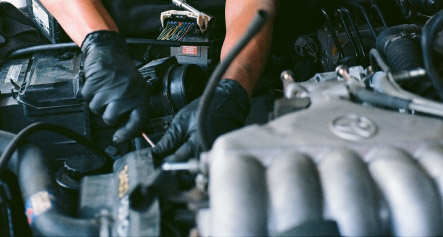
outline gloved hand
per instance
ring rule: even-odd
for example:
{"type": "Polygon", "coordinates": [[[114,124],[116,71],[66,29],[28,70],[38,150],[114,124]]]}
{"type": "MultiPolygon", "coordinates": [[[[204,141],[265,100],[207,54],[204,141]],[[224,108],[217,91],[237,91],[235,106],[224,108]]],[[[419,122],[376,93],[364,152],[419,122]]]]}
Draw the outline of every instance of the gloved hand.
{"type": "Polygon", "coordinates": [[[131,138],[139,131],[146,116],[146,112],[149,101],[148,100],[147,86],[129,55],[126,43],[119,33],[110,31],[97,31],[88,34],[82,44],[81,49],[85,57],[84,66],[84,71],[86,80],[82,89],[81,93],[85,100],[89,103],[89,107],[92,112],[101,115],[105,123],[115,125],[121,122],[126,123],[113,134],[113,141],[117,143],[123,142],[131,138]]]}
{"type": "MultiPolygon", "coordinates": [[[[236,129],[242,127],[250,109],[250,102],[246,90],[236,81],[228,79],[224,79],[219,83],[209,104],[208,115],[207,114],[208,123],[207,123],[211,147],[217,137],[223,134],[236,129]]],[[[152,154],[156,160],[163,159],[170,162],[181,162],[193,157],[198,157],[201,147],[197,130],[197,111],[200,98],[192,102],[180,110],[174,118],[168,130],[152,150],[152,154]]]]}

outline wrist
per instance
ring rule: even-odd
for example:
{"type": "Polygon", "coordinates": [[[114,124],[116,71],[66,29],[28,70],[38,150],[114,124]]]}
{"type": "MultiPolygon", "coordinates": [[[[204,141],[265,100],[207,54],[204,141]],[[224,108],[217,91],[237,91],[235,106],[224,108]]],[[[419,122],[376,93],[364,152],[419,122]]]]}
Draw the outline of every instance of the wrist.
{"type": "Polygon", "coordinates": [[[247,91],[241,84],[241,83],[235,80],[227,78],[223,78],[218,84],[216,91],[217,92],[223,96],[230,99],[230,100],[237,101],[237,103],[242,105],[242,107],[245,111],[249,112],[250,106],[250,102],[249,95],[247,91]]]}
{"type": "Polygon", "coordinates": [[[87,34],[84,39],[81,45],[81,52],[86,53],[98,46],[107,45],[118,45],[118,47],[124,48],[126,49],[127,47],[125,39],[116,31],[106,30],[97,30],[99,31],[94,31],[87,34]]]}
{"type": "Polygon", "coordinates": [[[256,74],[250,72],[251,68],[247,68],[246,64],[240,64],[238,63],[239,62],[231,64],[231,65],[228,69],[223,76],[223,78],[224,78],[237,81],[244,88],[248,94],[249,97],[251,97],[253,90],[255,86],[256,78],[258,78],[258,75],[254,75],[256,74]]]}

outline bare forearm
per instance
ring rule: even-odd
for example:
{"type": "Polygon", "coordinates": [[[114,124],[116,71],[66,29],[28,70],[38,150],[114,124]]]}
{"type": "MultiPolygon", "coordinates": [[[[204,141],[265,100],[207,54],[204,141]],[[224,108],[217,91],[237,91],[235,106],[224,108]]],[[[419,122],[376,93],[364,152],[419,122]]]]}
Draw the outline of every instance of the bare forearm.
{"type": "Polygon", "coordinates": [[[262,0],[244,0],[240,1],[236,0],[227,0],[225,13],[226,17],[226,35],[221,54],[221,58],[222,60],[245,32],[250,22],[256,13],[258,9],[265,9],[269,11],[270,15],[270,19],[264,28],[250,41],[246,47],[234,61],[224,75],[224,78],[229,78],[238,81],[246,90],[250,97],[257,81],[266,63],[270,49],[272,34],[273,23],[275,15],[276,4],[276,0],[260,1],[262,0]]]}
{"type": "Polygon", "coordinates": [[[118,31],[118,28],[108,13],[99,0],[40,0],[45,7],[56,19],[75,43],[80,46],[83,40],[88,33],[99,30],[105,30],[118,31]]]}

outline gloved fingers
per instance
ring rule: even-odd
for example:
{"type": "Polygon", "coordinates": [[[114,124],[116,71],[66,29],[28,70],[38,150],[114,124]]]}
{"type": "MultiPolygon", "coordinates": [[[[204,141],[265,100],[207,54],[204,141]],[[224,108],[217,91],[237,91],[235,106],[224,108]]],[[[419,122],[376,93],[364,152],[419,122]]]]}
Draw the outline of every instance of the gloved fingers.
{"type": "Polygon", "coordinates": [[[86,68],[85,70],[85,76],[86,80],[81,91],[81,94],[84,99],[84,100],[88,101],[92,100],[95,95],[96,97],[97,91],[98,91],[104,88],[108,82],[109,75],[107,74],[106,70],[102,68],[98,69],[93,68],[93,71],[90,67],[86,72],[86,68]]]}
{"type": "Polygon", "coordinates": [[[128,111],[122,107],[118,101],[113,101],[107,105],[102,115],[102,118],[104,122],[110,125],[114,125],[118,123],[121,118],[122,120],[123,115],[128,111]]]}
{"type": "Polygon", "coordinates": [[[140,132],[143,123],[145,118],[145,113],[144,108],[140,107],[135,108],[137,109],[132,110],[127,121],[126,122],[123,127],[120,128],[114,133],[113,138],[113,142],[117,143],[121,143],[130,139],[136,136],[138,132],[140,132]]]}
{"type": "Polygon", "coordinates": [[[179,121],[174,119],[170,126],[161,139],[160,139],[152,150],[153,155],[157,158],[162,158],[173,153],[183,142],[186,128],[180,127],[182,124],[177,122],[179,121]]]}
{"type": "Polygon", "coordinates": [[[178,162],[178,160],[175,154],[170,154],[172,155],[169,155],[165,157],[164,158],[162,164],[166,162],[172,162],[170,163],[178,162]]]}
{"type": "Polygon", "coordinates": [[[165,162],[185,162],[193,158],[198,158],[199,155],[201,150],[200,145],[196,139],[197,138],[197,134],[193,134],[186,142],[177,149],[175,153],[167,156],[164,159],[165,162]]]}
{"type": "Polygon", "coordinates": [[[99,93],[92,97],[92,99],[89,103],[89,107],[91,111],[95,114],[101,114],[104,110],[106,106],[107,99],[106,96],[103,96],[99,93]]]}
{"type": "Polygon", "coordinates": [[[183,145],[178,148],[174,155],[175,155],[175,158],[176,162],[182,162],[186,161],[195,156],[195,150],[193,142],[191,140],[187,140],[183,145]]]}
{"type": "Polygon", "coordinates": [[[94,88],[86,87],[84,86],[81,91],[81,95],[84,100],[88,102],[91,101],[94,95],[95,88],[94,90],[94,88]]]}

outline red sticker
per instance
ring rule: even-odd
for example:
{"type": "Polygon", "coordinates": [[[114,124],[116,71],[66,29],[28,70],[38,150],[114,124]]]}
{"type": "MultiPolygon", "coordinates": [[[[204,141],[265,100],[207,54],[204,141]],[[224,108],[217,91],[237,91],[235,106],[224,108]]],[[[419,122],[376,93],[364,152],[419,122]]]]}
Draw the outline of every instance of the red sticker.
{"type": "Polygon", "coordinates": [[[194,55],[194,56],[198,55],[198,47],[196,46],[182,46],[182,51],[183,55],[194,55]]]}

